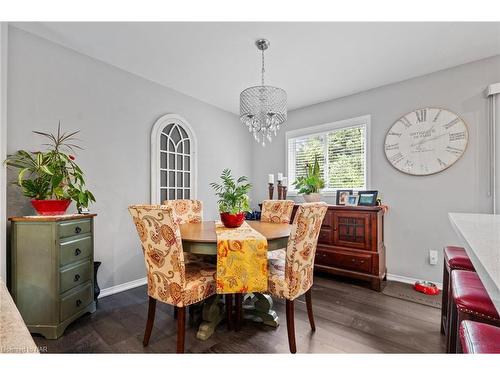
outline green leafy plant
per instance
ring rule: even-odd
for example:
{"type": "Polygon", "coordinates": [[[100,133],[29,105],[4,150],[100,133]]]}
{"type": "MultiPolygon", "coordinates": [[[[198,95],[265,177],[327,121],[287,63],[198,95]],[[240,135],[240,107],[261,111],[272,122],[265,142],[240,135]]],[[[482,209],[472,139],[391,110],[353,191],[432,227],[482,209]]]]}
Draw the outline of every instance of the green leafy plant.
{"type": "Polygon", "coordinates": [[[47,151],[30,152],[23,150],[19,150],[15,153],[8,156],[5,162],[6,166],[18,169],[18,177],[16,183],[22,190],[24,196],[38,200],[55,199],[59,200],[68,199],[74,200],[78,208],[87,207],[92,202],[96,202],[93,194],[85,188],[84,174],[80,168],[75,162],[74,150],[82,148],[72,142],[78,141],[74,136],[80,132],[61,133],[60,123],[56,135],[48,133],[35,131],[33,132],[46,138],[49,142],[42,145],[47,146],[47,151]]]}
{"type": "Polygon", "coordinates": [[[242,212],[250,212],[250,205],[248,193],[253,185],[247,182],[247,177],[243,176],[239,177],[236,181],[231,174],[231,170],[227,169],[224,169],[220,177],[222,181],[222,184],[212,183],[209,185],[215,190],[216,194],[219,198],[218,203],[220,212],[227,212],[232,214],[236,214],[242,212]]]}
{"type": "Polygon", "coordinates": [[[313,165],[307,163],[305,167],[306,175],[298,177],[296,181],[293,184],[298,191],[299,194],[308,194],[319,193],[321,189],[325,187],[325,183],[320,173],[320,168],[317,155],[316,156],[313,165]]]}

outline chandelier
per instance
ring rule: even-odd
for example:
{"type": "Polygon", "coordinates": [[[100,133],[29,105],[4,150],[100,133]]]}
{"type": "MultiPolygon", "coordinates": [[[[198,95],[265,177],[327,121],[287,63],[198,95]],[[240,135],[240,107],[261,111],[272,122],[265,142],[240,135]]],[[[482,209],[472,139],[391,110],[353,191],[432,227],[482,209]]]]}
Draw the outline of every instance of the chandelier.
{"type": "Polygon", "coordinates": [[[283,89],[271,86],[264,85],[264,75],[265,71],[264,64],[264,51],[270,46],[270,42],[265,39],[260,39],[255,42],[257,47],[262,53],[262,74],[261,85],[250,87],[241,92],[240,97],[240,119],[243,124],[246,125],[250,133],[253,133],[254,139],[264,147],[266,144],[266,139],[270,143],[272,140],[272,135],[276,136],[281,124],[285,122],[287,118],[287,94],[283,89]]]}

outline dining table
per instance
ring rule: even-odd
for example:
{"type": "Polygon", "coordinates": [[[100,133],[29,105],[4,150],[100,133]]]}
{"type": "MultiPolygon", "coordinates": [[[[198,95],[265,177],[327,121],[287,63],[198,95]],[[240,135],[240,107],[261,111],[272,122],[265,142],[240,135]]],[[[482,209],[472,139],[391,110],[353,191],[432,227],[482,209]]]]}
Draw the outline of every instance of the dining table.
{"type": "Polygon", "coordinates": [[[500,315],[500,215],[490,214],[462,213],[449,213],[449,219],[455,231],[461,240],[467,254],[471,260],[476,272],[485,288],[497,311],[500,315]]]}
{"type": "MultiPolygon", "coordinates": [[[[180,225],[181,238],[184,252],[195,254],[206,257],[214,256],[213,263],[217,255],[217,238],[215,228],[215,221],[203,221],[199,223],[185,223],[180,225]]],[[[273,309],[273,302],[271,297],[264,293],[247,293],[243,299],[243,311],[244,319],[249,319],[269,326],[276,327],[279,325],[279,319],[276,313],[273,309]]],[[[199,327],[197,333],[197,338],[201,340],[207,340],[214,332],[216,327],[222,320],[224,316],[224,307],[221,295],[215,295],[208,299],[203,303],[202,314],[202,322],[199,327]]],[[[268,246],[268,251],[286,248],[291,229],[291,224],[261,222],[248,220],[247,224],[266,238],[268,246]]]]}

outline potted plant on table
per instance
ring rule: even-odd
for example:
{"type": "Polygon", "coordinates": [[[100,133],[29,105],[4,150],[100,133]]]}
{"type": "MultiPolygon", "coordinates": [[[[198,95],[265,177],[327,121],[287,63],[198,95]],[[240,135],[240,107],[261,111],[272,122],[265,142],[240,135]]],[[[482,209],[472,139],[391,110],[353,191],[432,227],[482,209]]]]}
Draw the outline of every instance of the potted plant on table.
{"type": "Polygon", "coordinates": [[[35,131],[33,132],[48,139],[47,150],[32,152],[24,150],[19,150],[15,153],[8,156],[5,162],[7,166],[18,169],[18,177],[16,183],[22,190],[24,196],[31,198],[31,203],[39,215],[55,215],[64,214],[72,200],[76,203],[77,209],[80,210],[95,201],[94,195],[85,188],[84,174],[75,161],[74,150],[82,148],[72,143],[76,140],[74,137],[78,131],[67,134],[61,132],[59,123],[57,135],[35,131]]]}
{"type": "Polygon", "coordinates": [[[239,177],[236,181],[231,174],[231,170],[225,168],[221,175],[222,184],[210,183],[211,187],[215,190],[216,194],[219,198],[218,202],[220,215],[221,220],[225,227],[232,228],[237,228],[243,224],[245,217],[245,213],[250,211],[250,207],[248,193],[253,186],[247,182],[247,177],[243,176],[239,177]]]}
{"type": "Polygon", "coordinates": [[[312,164],[307,163],[305,167],[306,175],[298,177],[296,181],[293,184],[298,191],[299,194],[303,194],[304,200],[307,202],[316,202],[321,200],[320,190],[326,186],[322,177],[321,177],[319,164],[317,155],[316,154],[313,166],[312,164]]]}

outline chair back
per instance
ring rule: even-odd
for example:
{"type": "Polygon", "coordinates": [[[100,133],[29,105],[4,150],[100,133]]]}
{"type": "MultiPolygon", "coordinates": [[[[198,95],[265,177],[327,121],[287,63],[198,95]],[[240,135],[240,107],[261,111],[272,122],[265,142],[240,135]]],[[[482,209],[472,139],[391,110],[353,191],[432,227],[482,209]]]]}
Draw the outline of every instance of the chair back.
{"type": "Polygon", "coordinates": [[[185,268],[182,244],[179,226],[175,221],[172,209],[165,206],[155,205],[133,205],[128,208],[131,215],[142,245],[147,273],[148,285],[148,295],[163,302],[175,305],[182,303],[186,283],[185,268]]]}
{"type": "Polygon", "coordinates": [[[306,203],[299,205],[293,223],[286,251],[285,274],[285,279],[288,286],[289,299],[294,299],[306,292],[313,285],[313,273],[314,261],[317,243],[322,223],[327,210],[327,204],[323,202],[315,202],[313,203],[306,203]]]}
{"type": "Polygon", "coordinates": [[[162,204],[172,209],[174,216],[175,220],[178,224],[191,223],[198,223],[203,221],[203,205],[202,201],[198,200],[180,199],[175,200],[166,200],[162,204]]]}
{"type": "Polygon", "coordinates": [[[295,202],[292,200],[264,200],[262,204],[261,220],[262,222],[279,223],[290,223],[291,218],[295,202]]]}

